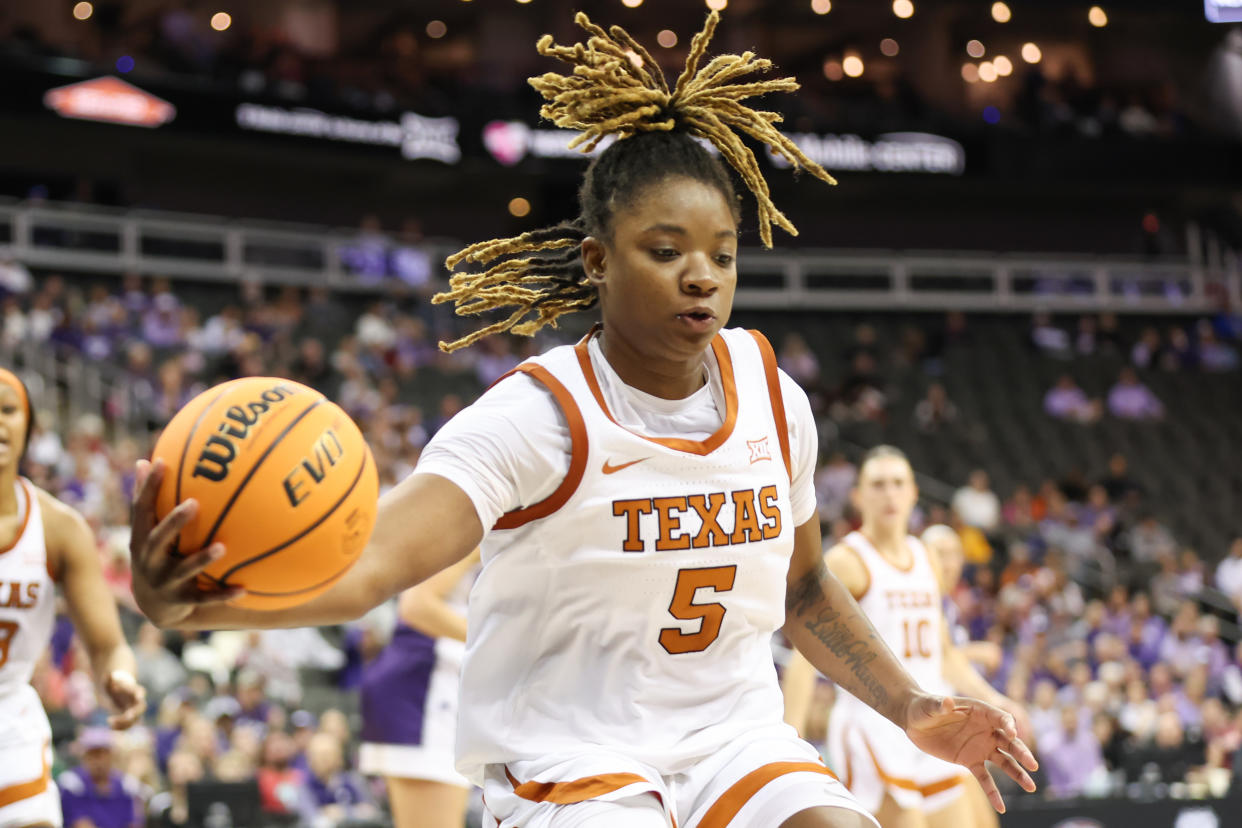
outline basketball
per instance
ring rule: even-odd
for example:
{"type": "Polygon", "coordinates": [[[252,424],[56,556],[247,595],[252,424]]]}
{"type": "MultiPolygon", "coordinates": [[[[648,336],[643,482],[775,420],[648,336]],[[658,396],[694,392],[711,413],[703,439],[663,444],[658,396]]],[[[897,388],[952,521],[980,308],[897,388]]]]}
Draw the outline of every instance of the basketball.
{"type": "Polygon", "coordinates": [[[359,557],[373,529],[378,495],[378,477],[374,459],[357,426],[343,410],[312,388],[282,378],[246,377],[217,385],[194,398],[177,413],[160,435],[152,454],[168,466],[155,505],[160,518],[190,497],[199,502],[199,511],[182,532],[176,548],[188,554],[220,541],[227,553],[204,570],[204,578],[221,586],[239,586],[247,592],[232,603],[244,608],[272,610],[304,603],[325,591],[339,579],[359,557]]]}

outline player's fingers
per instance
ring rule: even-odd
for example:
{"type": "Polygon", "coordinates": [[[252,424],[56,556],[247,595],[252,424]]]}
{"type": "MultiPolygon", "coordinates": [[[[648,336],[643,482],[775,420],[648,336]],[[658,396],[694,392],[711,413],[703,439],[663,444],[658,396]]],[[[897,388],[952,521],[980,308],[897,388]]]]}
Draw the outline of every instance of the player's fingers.
{"type": "Polygon", "coordinates": [[[132,505],[135,517],[142,515],[149,518],[154,514],[154,505],[160,484],[167,468],[161,458],[152,462],[142,459],[136,462],[134,491],[132,505]]]}
{"type": "Polygon", "coordinates": [[[181,531],[196,514],[198,507],[197,501],[191,498],[180,503],[163,518],[150,533],[146,540],[144,552],[147,558],[148,567],[166,576],[171,564],[169,552],[181,531]]]}
{"type": "Polygon", "coordinates": [[[1004,733],[998,730],[997,735],[999,742],[998,749],[1002,749],[1017,760],[1024,767],[1030,771],[1037,771],[1040,765],[1032,752],[1022,739],[1018,737],[1006,737],[1004,733]]]}
{"type": "Polygon", "coordinates": [[[179,560],[170,557],[171,566],[162,579],[164,584],[169,587],[177,587],[194,578],[210,564],[224,556],[226,550],[222,543],[214,543],[208,547],[179,560]]]}
{"type": "Polygon", "coordinates": [[[988,759],[995,764],[1024,789],[1028,792],[1033,792],[1036,786],[1031,778],[1014,757],[998,747],[988,759]]]}
{"type": "Polygon", "coordinates": [[[999,813],[1005,813],[1006,808],[1002,797],[990,773],[983,762],[970,768],[992,806],[999,813]]]}

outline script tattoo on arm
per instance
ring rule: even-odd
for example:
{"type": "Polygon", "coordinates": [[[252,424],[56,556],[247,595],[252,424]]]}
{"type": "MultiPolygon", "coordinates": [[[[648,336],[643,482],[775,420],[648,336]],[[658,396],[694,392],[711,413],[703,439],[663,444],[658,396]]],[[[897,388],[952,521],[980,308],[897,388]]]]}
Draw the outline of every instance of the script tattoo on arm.
{"type": "MultiPolygon", "coordinates": [[[[802,627],[846,668],[853,680],[840,681],[844,676],[829,675],[847,690],[891,718],[889,709],[890,695],[884,683],[872,669],[872,664],[884,654],[885,646],[851,597],[838,582],[834,591],[839,594],[830,599],[828,593],[835,581],[822,561],[818,566],[805,574],[788,592],[786,603],[788,625],[802,627]]],[[[808,655],[813,664],[818,660],[808,655]]]]}

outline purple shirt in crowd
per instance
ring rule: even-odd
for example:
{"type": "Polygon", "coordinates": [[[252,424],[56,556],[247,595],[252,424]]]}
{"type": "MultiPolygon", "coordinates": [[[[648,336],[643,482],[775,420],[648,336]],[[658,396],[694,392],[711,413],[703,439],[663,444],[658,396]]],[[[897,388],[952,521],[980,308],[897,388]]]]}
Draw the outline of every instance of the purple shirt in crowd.
{"type": "Polygon", "coordinates": [[[61,773],[57,780],[60,791],[64,825],[71,826],[79,819],[88,819],[97,828],[136,828],[144,823],[142,802],[137,781],[116,771],[112,771],[107,790],[101,791],[81,766],[61,773]]]}
{"type": "Polygon", "coordinates": [[[1040,752],[1040,759],[1047,774],[1049,791],[1056,797],[1071,797],[1080,794],[1090,776],[1104,763],[1100,746],[1089,728],[1080,725],[1072,735],[1061,732],[1051,737],[1040,752]]]}

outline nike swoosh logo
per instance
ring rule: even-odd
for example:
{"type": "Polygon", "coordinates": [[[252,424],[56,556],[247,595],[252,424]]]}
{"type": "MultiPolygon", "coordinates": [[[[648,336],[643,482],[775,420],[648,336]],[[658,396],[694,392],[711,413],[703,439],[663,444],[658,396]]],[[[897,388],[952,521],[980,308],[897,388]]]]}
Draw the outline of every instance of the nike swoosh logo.
{"type": "Polygon", "coordinates": [[[617,465],[612,465],[607,460],[603,465],[602,470],[605,475],[613,474],[638,463],[644,462],[645,460],[651,458],[640,458],[640,459],[617,465]]]}

